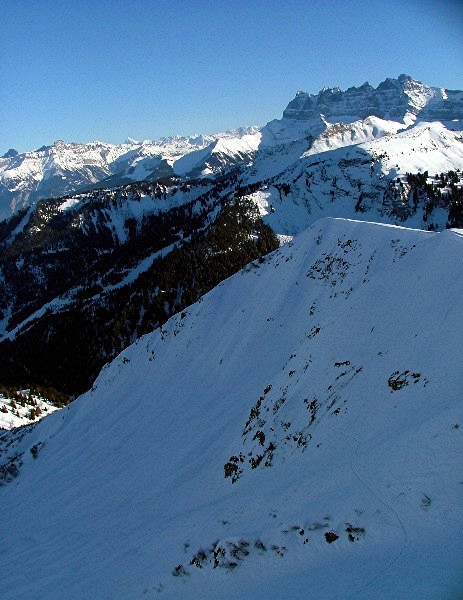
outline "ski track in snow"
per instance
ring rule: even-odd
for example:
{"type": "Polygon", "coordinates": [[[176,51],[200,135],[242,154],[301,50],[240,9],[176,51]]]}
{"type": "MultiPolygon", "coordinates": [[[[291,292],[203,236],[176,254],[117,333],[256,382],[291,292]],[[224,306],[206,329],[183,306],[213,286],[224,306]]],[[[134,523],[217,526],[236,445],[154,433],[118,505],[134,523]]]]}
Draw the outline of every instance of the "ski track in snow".
{"type": "Polygon", "coordinates": [[[403,534],[403,544],[396,556],[392,558],[386,566],[375,576],[363,584],[361,588],[355,591],[350,597],[358,597],[358,593],[363,593],[369,590],[381,579],[387,578],[387,573],[403,554],[408,543],[408,534],[405,526],[397,511],[392,506],[376,493],[372,485],[367,482],[365,478],[361,476],[354,462],[358,455],[359,448],[361,443],[359,439],[351,435],[338,430],[337,433],[347,438],[349,438],[355,442],[355,450],[351,457],[350,462],[351,471],[361,484],[384,506],[393,514],[398,523],[403,534]]]}

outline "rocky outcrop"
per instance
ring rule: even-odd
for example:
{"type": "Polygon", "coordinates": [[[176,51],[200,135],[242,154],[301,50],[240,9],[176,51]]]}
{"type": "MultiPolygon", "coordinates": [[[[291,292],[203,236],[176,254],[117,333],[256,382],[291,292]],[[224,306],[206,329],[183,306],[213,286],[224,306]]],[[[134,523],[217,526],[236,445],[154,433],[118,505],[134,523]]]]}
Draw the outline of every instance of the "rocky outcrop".
{"type": "Polygon", "coordinates": [[[325,87],[317,94],[311,94],[299,91],[283,113],[283,118],[302,120],[314,119],[321,114],[329,120],[354,120],[363,119],[369,116],[375,116],[384,119],[403,120],[407,114],[418,117],[424,120],[446,120],[461,119],[463,115],[463,92],[430,87],[403,74],[396,79],[388,78],[374,89],[367,81],[361,87],[351,87],[343,92],[339,87],[329,88],[325,87]]]}

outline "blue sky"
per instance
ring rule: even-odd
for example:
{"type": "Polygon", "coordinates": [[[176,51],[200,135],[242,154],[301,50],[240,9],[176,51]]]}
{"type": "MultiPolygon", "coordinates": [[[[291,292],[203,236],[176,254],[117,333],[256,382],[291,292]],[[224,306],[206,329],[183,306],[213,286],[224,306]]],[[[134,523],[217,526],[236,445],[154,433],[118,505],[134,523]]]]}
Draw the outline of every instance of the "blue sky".
{"type": "Polygon", "coordinates": [[[463,90],[463,2],[456,0],[284,0],[214,0],[15,0],[3,4],[1,13],[0,56],[0,156],[11,147],[23,152],[57,140],[83,142],[97,140],[120,143],[129,136],[139,139],[152,139],[175,134],[210,133],[244,125],[262,125],[280,115],[297,90],[316,93],[324,86],[348,87],[369,81],[374,86],[386,78],[405,73],[428,84],[463,90]]]}

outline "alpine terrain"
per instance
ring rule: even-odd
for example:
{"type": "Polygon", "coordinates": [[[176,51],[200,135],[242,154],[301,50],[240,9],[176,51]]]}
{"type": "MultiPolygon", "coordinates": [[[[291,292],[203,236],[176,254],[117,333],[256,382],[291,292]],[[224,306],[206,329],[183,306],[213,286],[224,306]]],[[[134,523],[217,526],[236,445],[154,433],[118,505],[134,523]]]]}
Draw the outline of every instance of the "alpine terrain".
{"type": "Polygon", "coordinates": [[[386,223],[433,231],[463,227],[463,92],[427,86],[406,75],[386,80],[374,88],[368,84],[347,89],[325,88],[317,94],[298,92],[279,118],[262,127],[242,128],[225,133],[139,142],[130,140],[120,146],[99,143],[73,144],[62,142],[20,155],[11,149],[0,161],[0,293],[0,383],[22,390],[38,386],[52,387],[72,398],[89,389],[100,369],[123,349],[182,310],[251,261],[258,260],[323,217],[339,217],[386,223]]]}
{"type": "Polygon", "coordinates": [[[11,149],[0,161],[0,461],[2,600],[259,599],[458,600],[463,594],[463,409],[461,398],[463,339],[463,92],[430,87],[403,75],[377,85],[297,93],[280,118],[265,125],[218,134],[111,145],[63,143],[20,155],[11,149]]]}
{"type": "Polygon", "coordinates": [[[151,333],[140,338],[103,369],[89,392],[37,423],[1,434],[2,599],[52,599],[221,598],[226,599],[337,598],[431,600],[460,598],[463,587],[462,476],[463,418],[461,396],[463,230],[453,229],[436,232],[343,219],[324,218],[264,259],[256,260],[151,333]]]}

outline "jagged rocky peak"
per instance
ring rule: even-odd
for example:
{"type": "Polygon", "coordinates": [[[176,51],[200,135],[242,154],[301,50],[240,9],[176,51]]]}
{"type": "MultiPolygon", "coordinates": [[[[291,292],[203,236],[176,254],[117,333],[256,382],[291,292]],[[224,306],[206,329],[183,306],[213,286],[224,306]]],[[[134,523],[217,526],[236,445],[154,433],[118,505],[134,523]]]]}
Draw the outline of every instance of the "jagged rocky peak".
{"type": "Polygon", "coordinates": [[[19,155],[17,154],[19,154],[17,150],[11,148],[1,157],[4,158],[12,158],[19,155]]]}
{"type": "Polygon", "coordinates": [[[283,114],[284,118],[300,120],[308,120],[316,118],[321,114],[330,119],[363,119],[369,116],[374,116],[385,119],[403,120],[407,113],[426,119],[433,120],[442,119],[449,120],[463,118],[463,92],[430,87],[416,80],[405,74],[401,74],[397,79],[391,78],[386,79],[374,89],[367,81],[359,87],[351,87],[344,91],[337,87],[332,88],[324,87],[318,94],[314,94],[298,91],[295,98],[289,103],[283,114]]]}

